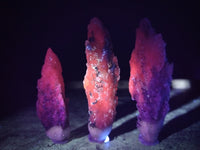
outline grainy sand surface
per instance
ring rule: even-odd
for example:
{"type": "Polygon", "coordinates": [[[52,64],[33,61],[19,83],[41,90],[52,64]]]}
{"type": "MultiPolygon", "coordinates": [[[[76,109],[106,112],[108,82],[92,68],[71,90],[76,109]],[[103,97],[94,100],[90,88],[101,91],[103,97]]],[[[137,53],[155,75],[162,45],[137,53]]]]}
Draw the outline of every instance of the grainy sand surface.
{"type": "Polygon", "coordinates": [[[117,109],[117,114],[110,137],[110,142],[102,144],[92,143],[88,140],[88,134],[87,123],[88,119],[87,108],[87,102],[84,91],[79,89],[79,90],[68,91],[70,99],[69,108],[70,116],[71,136],[68,143],[62,144],[55,144],[45,136],[45,131],[38,118],[37,118],[35,106],[25,108],[11,116],[7,116],[0,120],[0,150],[88,150],[122,150],[120,149],[127,150],[165,150],[169,149],[186,150],[196,150],[200,149],[200,101],[197,94],[192,91],[181,92],[177,95],[171,97],[170,104],[171,109],[166,118],[164,126],[159,137],[160,143],[154,146],[143,146],[138,140],[138,135],[139,133],[136,127],[137,115],[136,103],[130,100],[130,97],[127,89],[121,90],[118,91],[119,101],[117,109]]]}

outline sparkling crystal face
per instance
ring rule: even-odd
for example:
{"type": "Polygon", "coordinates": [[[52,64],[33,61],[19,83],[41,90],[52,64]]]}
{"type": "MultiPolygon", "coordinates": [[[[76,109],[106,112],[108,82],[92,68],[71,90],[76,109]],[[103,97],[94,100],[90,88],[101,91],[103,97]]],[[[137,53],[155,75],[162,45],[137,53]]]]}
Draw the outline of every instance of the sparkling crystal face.
{"type": "Polygon", "coordinates": [[[98,141],[103,142],[110,132],[112,124],[114,120],[116,112],[116,108],[118,101],[118,99],[116,95],[119,77],[120,70],[118,64],[116,56],[115,57],[112,50],[112,46],[109,35],[107,31],[103,26],[100,20],[96,18],[93,18],[88,26],[88,40],[86,40],[85,45],[86,50],[85,50],[87,62],[87,69],[85,77],[83,82],[88,101],[89,113],[89,123],[88,127],[90,132],[91,139],[94,141],[98,141]]]}

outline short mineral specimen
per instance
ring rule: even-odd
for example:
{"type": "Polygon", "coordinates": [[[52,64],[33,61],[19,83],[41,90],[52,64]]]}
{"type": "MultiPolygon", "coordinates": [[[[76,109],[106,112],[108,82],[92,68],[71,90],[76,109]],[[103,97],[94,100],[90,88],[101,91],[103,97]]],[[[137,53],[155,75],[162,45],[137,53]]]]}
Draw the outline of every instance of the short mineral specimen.
{"type": "Polygon", "coordinates": [[[58,143],[64,143],[68,139],[70,132],[69,126],[68,107],[68,100],[65,96],[65,90],[64,83],[62,75],[62,68],[60,62],[58,58],[53,51],[49,48],[46,55],[44,64],[42,68],[41,74],[42,76],[38,81],[37,85],[38,93],[38,98],[36,106],[37,108],[37,114],[43,125],[46,130],[47,135],[53,142],[58,143]]]}
{"type": "Polygon", "coordinates": [[[112,46],[109,34],[102,24],[100,20],[96,18],[93,18],[88,26],[88,39],[85,43],[86,50],[85,50],[87,62],[87,69],[85,77],[83,82],[88,101],[89,113],[89,119],[88,128],[90,133],[89,138],[91,141],[100,143],[104,141],[109,134],[112,128],[112,124],[114,120],[116,112],[116,107],[118,102],[118,98],[116,95],[118,83],[120,76],[120,70],[118,64],[117,57],[113,54],[112,50],[112,46]]]}
{"type": "Polygon", "coordinates": [[[162,127],[164,119],[166,115],[169,110],[169,105],[168,103],[169,99],[171,79],[172,79],[173,65],[168,63],[166,58],[165,45],[166,45],[162,38],[161,34],[156,34],[150,23],[148,19],[144,18],[146,19],[141,20],[139,28],[136,31],[136,39],[135,48],[132,53],[130,61],[130,68],[129,91],[133,100],[136,100],[139,113],[138,119],[137,126],[140,132],[139,140],[146,145],[153,145],[158,143],[158,135],[162,127]]]}

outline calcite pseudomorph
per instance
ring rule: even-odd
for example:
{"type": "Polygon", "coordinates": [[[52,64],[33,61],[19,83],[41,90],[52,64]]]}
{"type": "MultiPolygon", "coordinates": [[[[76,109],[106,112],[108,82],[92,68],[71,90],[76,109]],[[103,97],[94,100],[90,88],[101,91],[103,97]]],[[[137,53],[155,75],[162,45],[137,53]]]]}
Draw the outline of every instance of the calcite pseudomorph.
{"type": "Polygon", "coordinates": [[[58,58],[53,51],[49,48],[46,54],[44,65],[43,65],[41,73],[41,77],[38,81],[37,85],[38,93],[38,99],[36,104],[37,110],[37,114],[46,131],[47,136],[54,142],[57,143],[62,143],[66,142],[69,137],[70,131],[69,126],[68,105],[68,100],[65,96],[65,90],[64,83],[62,75],[62,68],[60,62],[58,58]]]}
{"type": "Polygon", "coordinates": [[[118,83],[120,76],[120,70],[118,64],[117,57],[113,54],[112,50],[112,46],[109,34],[102,24],[100,20],[96,18],[93,18],[88,26],[88,39],[85,43],[86,50],[85,50],[87,62],[87,70],[83,81],[84,87],[88,101],[89,113],[89,119],[88,128],[90,133],[89,138],[92,141],[102,143],[109,134],[112,128],[112,124],[114,120],[116,112],[116,107],[118,102],[118,98],[116,95],[118,83]]]}
{"type": "Polygon", "coordinates": [[[168,63],[166,58],[165,45],[166,45],[162,38],[161,34],[156,34],[151,25],[148,19],[141,20],[139,28],[136,31],[136,39],[135,48],[132,53],[130,61],[130,67],[129,91],[133,100],[136,100],[139,113],[138,119],[137,126],[140,132],[139,140],[146,145],[152,145],[158,143],[158,135],[162,127],[164,119],[166,115],[169,110],[169,103],[168,105],[170,90],[170,85],[172,77],[173,65],[168,63]]]}

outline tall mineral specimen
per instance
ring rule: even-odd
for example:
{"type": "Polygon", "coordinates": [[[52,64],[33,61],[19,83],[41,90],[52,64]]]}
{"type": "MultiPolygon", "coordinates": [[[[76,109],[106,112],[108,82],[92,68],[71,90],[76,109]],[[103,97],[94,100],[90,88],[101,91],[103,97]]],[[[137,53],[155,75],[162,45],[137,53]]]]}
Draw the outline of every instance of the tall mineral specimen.
{"type": "Polygon", "coordinates": [[[166,45],[162,38],[161,34],[156,34],[150,23],[148,19],[141,20],[139,28],[136,31],[136,39],[135,48],[132,53],[130,61],[130,68],[129,91],[133,100],[136,100],[139,113],[138,119],[137,126],[140,132],[139,140],[146,145],[152,145],[158,143],[158,135],[162,127],[164,119],[166,115],[169,110],[169,103],[168,105],[170,90],[170,85],[172,77],[173,65],[168,63],[166,58],[165,45],[166,45]]]}
{"type": "Polygon", "coordinates": [[[46,55],[44,64],[41,72],[42,76],[38,81],[37,87],[38,91],[38,98],[36,106],[37,108],[37,114],[43,125],[45,127],[47,136],[54,142],[57,143],[61,143],[66,142],[69,136],[70,132],[69,126],[68,105],[68,100],[65,96],[65,90],[64,83],[62,75],[62,68],[60,62],[58,58],[53,51],[49,48],[46,55]]]}
{"type": "Polygon", "coordinates": [[[112,124],[114,120],[116,112],[116,107],[118,102],[118,98],[116,95],[118,83],[120,76],[120,70],[118,64],[117,57],[113,54],[112,50],[112,46],[109,34],[102,24],[100,20],[96,18],[93,18],[88,26],[88,39],[85,43],[86,50],[85,50],[87,62],[87,69],[85,77],[83,82],[88,101],[89,113],[89,119],[88,128],[90,133],[89,138],[92,141],[102,143],[109,134],[112,128],[112,124]]]}

